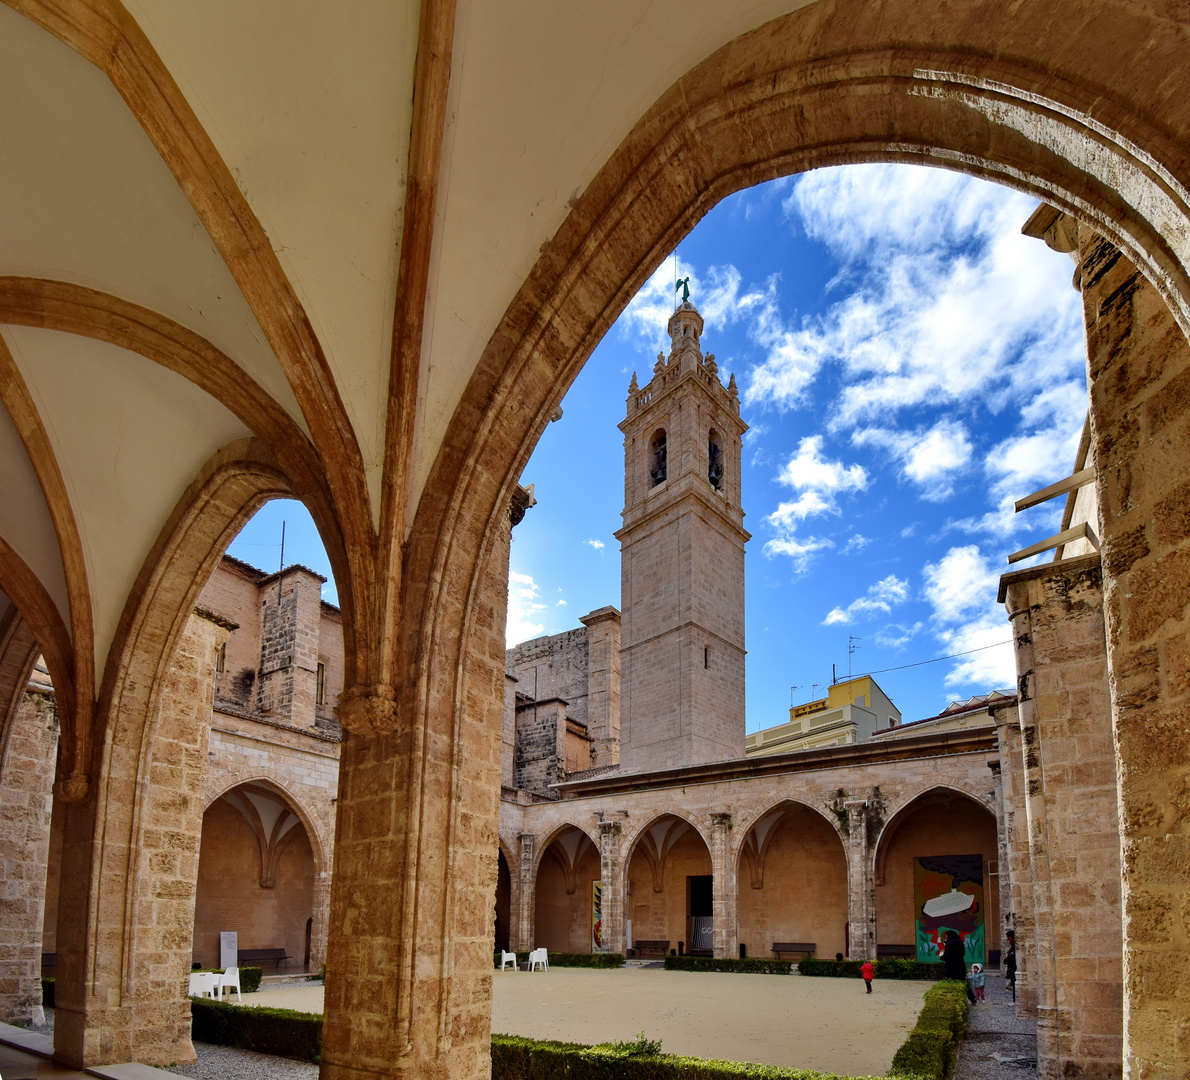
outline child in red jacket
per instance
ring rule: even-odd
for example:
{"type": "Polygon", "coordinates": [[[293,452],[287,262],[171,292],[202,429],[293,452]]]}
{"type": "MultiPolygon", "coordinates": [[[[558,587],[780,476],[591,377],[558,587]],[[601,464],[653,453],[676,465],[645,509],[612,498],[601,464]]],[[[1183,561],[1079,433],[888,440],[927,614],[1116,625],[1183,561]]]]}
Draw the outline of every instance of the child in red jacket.
{"type": "Polygon", "coordinates": [[[872,981],[874,977],[874,965],[869,961],[865,961],[861,967],[860,972],[863,979],[866,985],[866,993],[872,994],[872,981]]]}

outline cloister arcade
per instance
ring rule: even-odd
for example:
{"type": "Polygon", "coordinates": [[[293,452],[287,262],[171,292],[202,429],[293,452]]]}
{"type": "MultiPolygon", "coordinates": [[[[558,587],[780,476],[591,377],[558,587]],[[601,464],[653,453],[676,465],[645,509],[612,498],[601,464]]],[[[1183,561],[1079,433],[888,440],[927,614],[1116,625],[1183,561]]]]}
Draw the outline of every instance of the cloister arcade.
{"type": "MultiPolygon", "coordinates": [[[[237,529],[268,496],[297,495],[311,507],[340,582],[346,657],[322,1076],[485,1076],[489,1069],[491,899],[496,881],[508,503],[531,448],[592,348],[663,258],[718,199],[757,181],[829,164],[894,159],[963,170],[1028,190],[1075,221],[1091,373],[1091,443],[1102,552],[1008,595],[1018,649],[1026,784],[1018,804],[1040,846],[1034,895],[1052,1040],[1040,1039],[1043,1075],[1176,1077],[1184,1073],[1190,1002],[1180,989],[1190,956],[1184,921],[1190,829],[1190,682],[1187,671],[1190,452],[1190,100],[1184,92],[1190,28],[1184,0],[946,3],[593,6],[534,3],[515,19],[495,5],[377,5],[368,19],[340,6],[310,5],[283,32],[251,5],[176,5],[145,0],[14,0],[3,9],[4,226],[0,365],[6,498],[0,501],[0,671],[10,721],[37,643],[57,688],[61,738],[56,767],[33,778],[64,805],[55,1056],[76,1065],[191,1057],[186,983],[203,806],[200,679],[222,631],[192,614],[200,586],[237,529]],[[1095,835],[1084,843],[1085,787],[1095,786],[1095,835]],[[1103,926],[1082,898],[1103,887],[1103,926]],[[326,95],[315,109],[292,104],[304,92],[326,95]]],[[[875,942],[875,790],[833,765],[803,785],[823,807],[843,789],[851,946],[875,942]]],[[[738,951],[733,820],[746,815],[725,777],[694,788],[712,865],[716,954],[738,951]]],[[[610,942],[625,941],[624,823],[672,812],[661,792],[591,795],[610,942]]],[[[548,806],[503,827],[530,885],[534,839],[555,829],[548,806]]],[[[888,761],[879,794],[888,812],[937,778],[888,761]]],[[[986,746],[953,786],[987,805],[986,746]]],[[[3,906],[5,940],[24,934],[24,902],[3,906]]],[[[10,869],[3,888],[22,902],[26,878],[10,869]]],[[[38,843],[10,813],[16,845],[38,843]]],[[[795,796],[774,790],[757,812],[795,796]]]]}

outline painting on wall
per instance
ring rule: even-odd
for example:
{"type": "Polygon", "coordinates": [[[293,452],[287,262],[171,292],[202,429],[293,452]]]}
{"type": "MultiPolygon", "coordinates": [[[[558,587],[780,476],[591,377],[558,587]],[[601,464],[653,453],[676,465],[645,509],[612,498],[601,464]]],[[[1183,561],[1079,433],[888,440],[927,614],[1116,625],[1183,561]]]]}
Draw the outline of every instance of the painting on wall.
{"type": "Polygon", "coordinates": [[[592,942],[593,952],[603,949],[602,924],[602,882],[596,879],[592,884],[592,942]]]}
{"type": "Polygon", "coordinates": [[[984,894],[984,875],[982,854],[926,857],[913,859],[917,960],[928,962],[941,962],[947,930],[955,930],[964,940],[966,963],[985,963],[984,894]]]}

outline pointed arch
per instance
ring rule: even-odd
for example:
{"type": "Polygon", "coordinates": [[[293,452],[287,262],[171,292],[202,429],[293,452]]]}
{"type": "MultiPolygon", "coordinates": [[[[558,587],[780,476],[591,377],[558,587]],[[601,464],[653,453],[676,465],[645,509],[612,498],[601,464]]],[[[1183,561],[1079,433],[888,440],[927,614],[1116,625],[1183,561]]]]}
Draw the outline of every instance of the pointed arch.
{"type": "Polygon", "coordinates": [[[744,861],[749,863],[751,888],[758,889],[763,887],[765,858],[773,840],[783,823],[783,819],[791,811],[806,811],[821,819],[830,826],[832,831],[839,838],[841,851],[847,859],[847,839],[837,819],[823,808],[807,801],[785,797],[756,812],[737,830],[740,836],[732,853],[734,873],[738,880],[744,861]]]}
{"type": "Polygon", "coordinates": [[[986,792],[978,792],[959,782],[952,781],[945,783],[930,783],[921,785],[901,797],[886,818],[871,847],[871,854],[874,885],[883,885],[886,877],[885,871],[888,851],[899,828],[912,814],[933,802],[950,801],[957,797],[970,801],[996,819],[997,810],[993,797],[986,792]]]}

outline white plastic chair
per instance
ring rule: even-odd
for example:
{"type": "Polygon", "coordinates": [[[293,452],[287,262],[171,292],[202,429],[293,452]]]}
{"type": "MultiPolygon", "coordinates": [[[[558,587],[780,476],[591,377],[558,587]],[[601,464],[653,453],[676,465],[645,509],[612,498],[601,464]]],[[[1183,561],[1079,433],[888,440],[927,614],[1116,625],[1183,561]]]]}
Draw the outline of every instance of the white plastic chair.
{"type": "Polygon", "coordinates": [[[211,972],[192,972],[189,977],[188,996],[207,996],[214,997],[218,996],[219,975],[211,972]]]}
{"type": "Polygon", "coordinates": [[[542,947],[531,952],[529,958],[530,971],[537,970],[540,964],[541,970],[548,971],[549,967],[548,962],[548,957],[546,948],[542,947]]]}
{"type": "Polygon", "coordinates": [[[518,970],[516,952],[508,952],[501,950],[501,971],[505,970],[507,965],[511,963],[514,973],[518,970]]]}
{"type": "Polygon", "coordinates": [[[228,997],[230,1000],[230,992],[233,988],[236,993],[238,1002],[242,1004],[242,997],[240,985],[240,969],[236,967],[228,967],[223,974],[217,977],[218,983],[216,990],[216,996],[219,1000],[223,1000],[223,990],[229,991],[228,997]]]}

